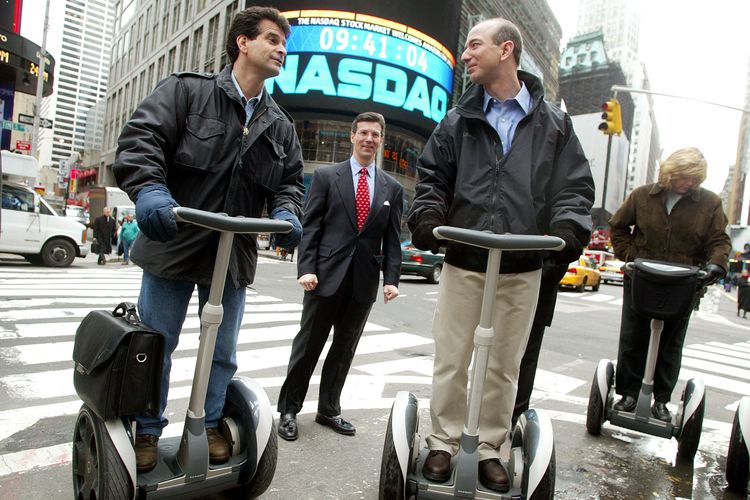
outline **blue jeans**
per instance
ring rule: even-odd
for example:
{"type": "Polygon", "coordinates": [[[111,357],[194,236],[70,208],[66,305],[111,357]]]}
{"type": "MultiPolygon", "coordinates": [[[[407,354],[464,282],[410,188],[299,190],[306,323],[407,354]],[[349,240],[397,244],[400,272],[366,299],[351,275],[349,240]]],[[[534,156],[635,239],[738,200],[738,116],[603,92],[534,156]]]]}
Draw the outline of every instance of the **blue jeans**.
{"type": "MultiPolygon", "coordinates": [[[[167,402],[171,365],[171,356],[177,345],[182,325],[185,319],[189,302],[196,285],[192,282],[166,279],[144,271],[138,303],[138,308],[141,320],[147,325],[164,334],[166,343],[161,384],[161,396],[159,417],[137,416],[137,435],[148,434],[160,436],[168,421],[163,415],[167,402]]],[[[210,375],[205,404],[205,428],[216,428],[224,406],[226,389],[237,369],[236,358],[236,345],[245,305],[245,287],[234,288],[232,281],[228,276],[224,288],[222,304],[224,311],[222,322],[219,327],[210,375]]],[[[208,298],[209,287],[198,285],[199,303],[199,314],[208,298]]]]}
{"type": "Polygon", "coordinates": [[[123,251],[123,258],[125,262],[129,262],[129,254],[130,248],[135,240],[131,241],[124,239],[122,239],[123,251]]]}

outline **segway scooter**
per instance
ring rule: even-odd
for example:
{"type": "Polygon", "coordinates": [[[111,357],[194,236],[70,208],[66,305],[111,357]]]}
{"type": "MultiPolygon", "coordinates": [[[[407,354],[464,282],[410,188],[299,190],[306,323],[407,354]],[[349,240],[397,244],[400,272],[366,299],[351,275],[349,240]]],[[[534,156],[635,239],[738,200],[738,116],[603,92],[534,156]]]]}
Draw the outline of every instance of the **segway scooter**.
{"type": "Polygon", "coordinates": [[[689,315],[695,303],[696,293],[703,285],[704,272],[693,266],[641,259],[637,259],[625,265],[625,272],[632,280],[632,306],[637,313],[652,318],[650,324],[651,331],[642,384],[634,412],[619,411],[614,409],[614,392],[615,368],[612,361],[605,359],[599,361],[592,383],[587,412],[586,428],[591,435],[599,435],[604,422],[608,420],[614,425],[668,439],[675,437],[678,441],[678,456],[692,461],[697,451],[701,434],[705,405],[705,390],[703,381],[699,379],[688,379],[677,412],[669,423],[655,418],[651,414],[654,375],[664,320],[675,320],[689,315]]]}
{"type": "Polygon", "coordinates": [[[750,446],[746,438],[750,435],[750,397],[744,397],[740,402],[737,410],[735,414],[728,450],[726,468],[726,477],[729,488],[734,491],[741,492],[745,492],[750,478],[750,446]]]}
{"type": "Polygon", "coordinates": [[[231,457],[225,464],[209,465],[207,436],[204,424],[204,405],[218,328],[223,318],[222,298],[234,235],[263,232],[288,233],[292,228],[290,222],[227,216],[184,207],[174,208],[177,220],[221,232],[208,300],[202,309],[200,341],[189,403],[182,436],[160,439],[157,465],[152,471],[137,474],[134,446],[136,422],[129,418],[115,418],[104,421],[84,403],[75,424],[72,462],[75,499],[191,498],[230,489],[236,498],[254,498],[267,490],[275,472],[277,453],[277,440],[273,422],[273,411],[265,391],[257,382],[245,377],[234,377],[228,386],[220,429],[230,444],[231,457]]]}
{"type": "Polygon", "coordinates": [[[430,451],[425,447],[420,451],[420,438],[418,432],[419,411],[417,397],[403,390],[397,394],[389,418],[381,464],[379,498],[386,500],[397,500],[412,498],[438,499],[455,497],[490,499],[539,499],[554,498],[555,462],[553,431],[549,417],[531,408],[521,415],[512,433],[510,461],[507,467],[511,484],[509,492],[501,493],[487,489],[478,481],[479,419],[490,348],[494,342],[495,334],[493,326],[494,303],[502,251],[511,250],[559,250],[564,248],[564,241],[558,237],[525,235],[495,234],[441,225],[433,231],[438,239],[450,240],[487,249],[489,253],[479,325],[474,333],[474,351],[466,423],[461,437],[458,455],[452,459],[452,476],[444,483],[432,482],[422,475],[422,466],[430,451]]]}

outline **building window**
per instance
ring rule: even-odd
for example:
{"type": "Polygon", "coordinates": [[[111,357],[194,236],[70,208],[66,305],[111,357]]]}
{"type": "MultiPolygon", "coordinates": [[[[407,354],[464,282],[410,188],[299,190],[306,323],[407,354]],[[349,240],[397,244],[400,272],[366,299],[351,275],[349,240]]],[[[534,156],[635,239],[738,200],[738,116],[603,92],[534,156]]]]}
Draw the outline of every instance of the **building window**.
{"type": "Polygon", "coordinates": [[[167,73],[168,75],[173,73],[175,68],[174,69],[175,64],[176,54],[176,47],[172,47],[169,51],[167,59],[167,73]]]}
{"type": "Polygon", "coordinates": [[[173,9],[172,20],[172,33],[176,33],[179,27],[180,12],[181,6],[181,0],[177,0],[175,4],[173,9]]]}
{"type": "Polygon", "coordinates": [[[203,27],[201,27],[194,31],[193,42],[193,47],[191,63],[191,70],[197,73],[200,69],[199,65],[202,48],[203,27]]]}
{"type": "Polygon", "coordinates": [[[586,57],[586,55],[584,54],[579,54],[577,57],[577,64],[584,64],[586,57]]]}
{"type": "Polygon", "coordinates": [[[204,72],[212,72],[214,68],[216,49],[219,21],[219,16],[218,14],[209,20],[207,38],[205,59],[204,68],[204,72]]]}
{"type": "Polygon", "coordinates": [[[224,43],[227,39],[231,23],[238,9],[238,0],[236,0],[227,6],[225,13],[224,34],[223,33],[222,44],[221,61],[223,65],[230,63],[229,58],[226,51],[226,47],[224,43]]]}
{"type": "Polygon", "coordinates": [[[181,41],[180,46],[180,50],[179,63],[176,69],[178,71],[186,71],[187,69],[188,58],[189,44],[189,37],[186,37],[181,41]]]}
{"type": "Polygon", "coordinates": [[[184,15],[183,24],[187,24],[189,20],[192,13],[192,0],[186,0],[185,3],[184,15]]]}

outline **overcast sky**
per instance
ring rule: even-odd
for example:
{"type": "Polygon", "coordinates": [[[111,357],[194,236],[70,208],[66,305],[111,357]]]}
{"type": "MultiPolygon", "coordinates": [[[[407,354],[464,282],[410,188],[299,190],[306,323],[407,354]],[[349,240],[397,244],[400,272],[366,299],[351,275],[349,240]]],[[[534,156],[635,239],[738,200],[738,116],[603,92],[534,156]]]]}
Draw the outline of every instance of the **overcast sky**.
{"type": "MultiPolygon", "coordinates": [[[[750,64],[750,35],[748,29],[750,18],[750,0],[718,0],[711,2],[700,0],[647,0],[641,22],[640,58],[645,63],[653,91],[675,94],[743,108],[750,64]]],[[[741,112],[679,99],[654,96],[654,108],[665,158],[674,150],[687,146],[695,146],[702,150],[708,160],[709,172],[705,187],[717,192],[722,189],[730,166],[735,164],[741,112]]],[[[547,0],[565,31],[561,49],[565,47],[565,40],[576,34],[578,0],[547,0]]]]}

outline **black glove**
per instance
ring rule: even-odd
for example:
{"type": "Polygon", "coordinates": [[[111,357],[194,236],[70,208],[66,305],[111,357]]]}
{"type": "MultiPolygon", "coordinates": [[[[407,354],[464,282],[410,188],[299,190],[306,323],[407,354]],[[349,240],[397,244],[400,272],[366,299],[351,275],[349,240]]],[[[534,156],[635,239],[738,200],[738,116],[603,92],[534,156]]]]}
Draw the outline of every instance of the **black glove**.
{"type": "Polygon", "coordinates": [[[707,274],[703,281],[704,286],[712,285],[722,279],[726,274],[723,268],[715,264],[707,264],[703,270],[707,274]]]}
{"type": "Polygon", "coordinates": [[[568,264],[578,259],[582,253],[583,249],[583,245],[577,236],[575,230],[571,225],[564,223],[560,223],[552,227],[551,231],[551,235],[561,238],[565,241],[565,247],[557,253],[554,257],[555,262],[559,264],[568,264]]]}
{"type": "Polygon", "coordinates": [[[415,247],[422,250],[428,250],[435,254],[439,253],[441,245],[439,240],[434,236],[433,231],[434,228],[442,225],[441,221],[434,215],[425,215],[424,217],[420,218],[412,235],[412,242],[415,247]]]}

